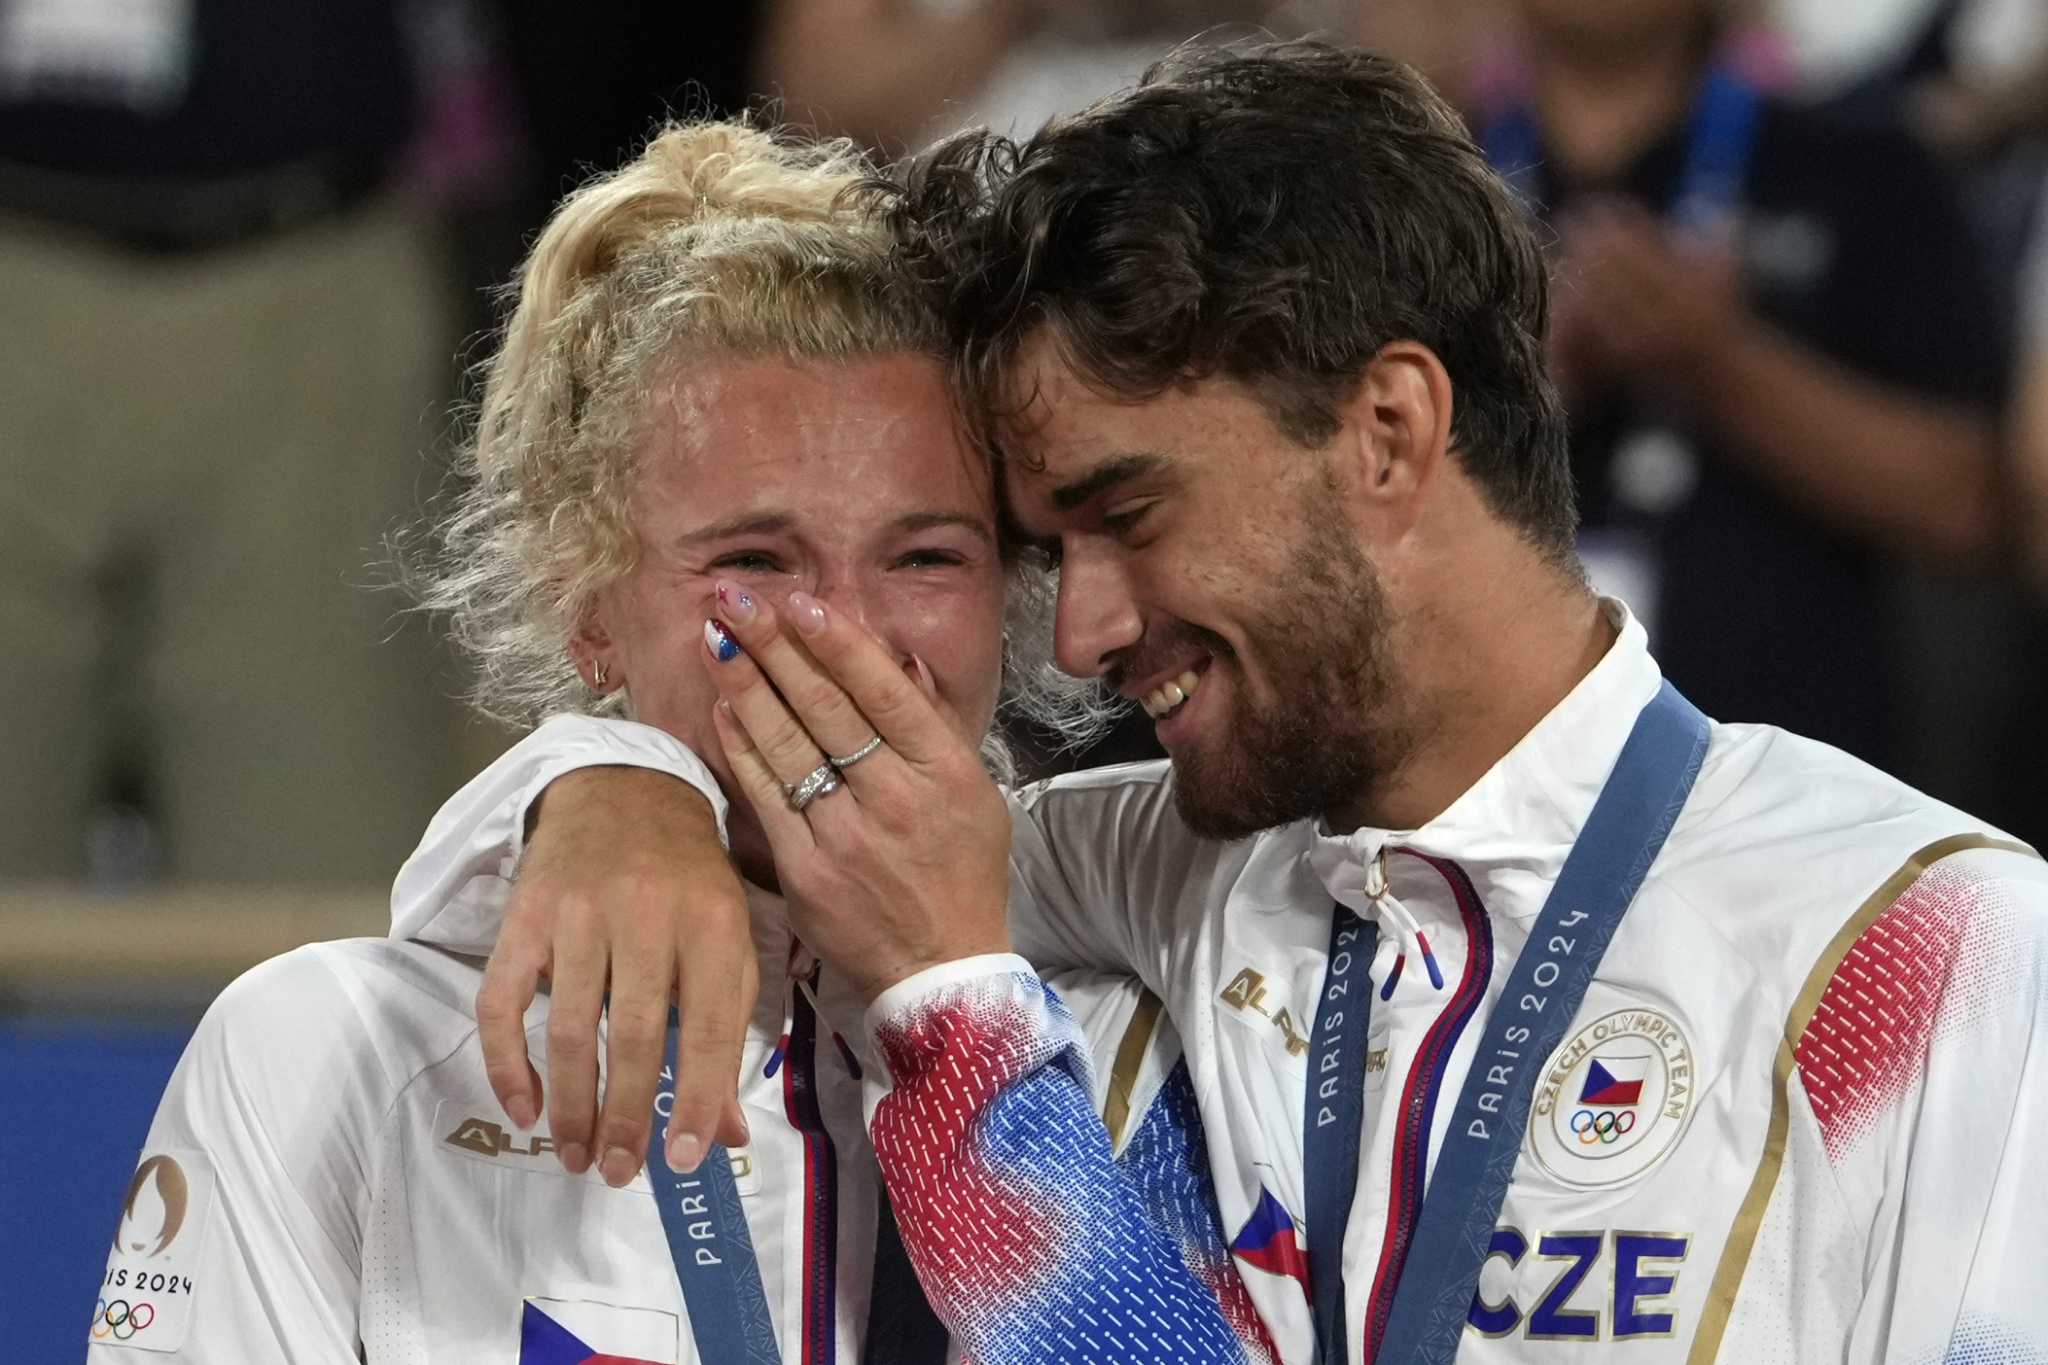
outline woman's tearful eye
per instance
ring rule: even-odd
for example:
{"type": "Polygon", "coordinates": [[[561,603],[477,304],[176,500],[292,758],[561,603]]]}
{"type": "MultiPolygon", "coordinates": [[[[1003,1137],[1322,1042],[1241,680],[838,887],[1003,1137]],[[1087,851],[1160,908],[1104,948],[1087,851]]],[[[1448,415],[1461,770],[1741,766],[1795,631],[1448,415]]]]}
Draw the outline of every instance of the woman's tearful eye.
{"type": "Polygon", "coordinates": [[[787,572],[782,562],[772,551],[748,550],[731,553],[713,561],[712,567],[717,570],[740,574],[778,574],[787,572]]]}

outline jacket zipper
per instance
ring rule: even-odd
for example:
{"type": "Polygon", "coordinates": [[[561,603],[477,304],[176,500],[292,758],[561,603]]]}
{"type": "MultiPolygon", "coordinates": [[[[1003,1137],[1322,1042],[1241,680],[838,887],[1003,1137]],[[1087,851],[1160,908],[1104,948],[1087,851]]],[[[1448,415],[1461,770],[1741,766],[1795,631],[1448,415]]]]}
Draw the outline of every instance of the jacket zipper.
{"type": "Polygon", "coordinates": [[[784,1070],[785,1116],[802,1137],[804,1153],[804,1200],[801,1365],[834,1365],[836,1344],[837,1175],[834,1148],[819,1108],[816,1089],[818,1029],[815,1013],[799,984],[792,980],[791,1028],[784,1070]]]}
{"type": "Polygon", "coordinates": [[[1465,971],[1448,1005],[1429,1028],[1409,1077],[1400,1110],[1392,1167],[1392,1188],[1397,1199],[1391,1213],[1365,1319],[1362,1361],[1373,1362],[1377,1358],[1421,1212],[1426,1185],[1426,1161],[1433,1114],[1447,1064],[1464,1029],[1477,1010],[1491,976],[1493,948],[1490,922],[1471,880],[1456,863],[1407,850],[1397,850],[1422,859],[1444,877],[1457,901],[1468,942],[1465,971]]]}

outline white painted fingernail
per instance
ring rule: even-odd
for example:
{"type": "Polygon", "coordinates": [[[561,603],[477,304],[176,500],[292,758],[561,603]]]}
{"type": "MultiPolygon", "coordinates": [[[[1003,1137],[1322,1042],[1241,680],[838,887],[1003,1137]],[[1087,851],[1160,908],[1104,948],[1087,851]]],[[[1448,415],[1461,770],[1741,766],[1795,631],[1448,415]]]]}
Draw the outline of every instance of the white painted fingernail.
{"type": "Polygon", "coordinates": [[[702,1160],[705,1153],[704,1144],[694,1133],[678,1132],[670,1136],[667,1146],[667,1160],[671,1169],[680,1173],[693,1173],[702,1160]]]}
{"type": "Polygon", "coordinates": [[[630,1182],[639,1169],[639,1158],[623,1147],[613,1146],[606,1149],[599,1163],[601,1174],[606,1183],[614,1188],[621,1188],[630,1182]]]}

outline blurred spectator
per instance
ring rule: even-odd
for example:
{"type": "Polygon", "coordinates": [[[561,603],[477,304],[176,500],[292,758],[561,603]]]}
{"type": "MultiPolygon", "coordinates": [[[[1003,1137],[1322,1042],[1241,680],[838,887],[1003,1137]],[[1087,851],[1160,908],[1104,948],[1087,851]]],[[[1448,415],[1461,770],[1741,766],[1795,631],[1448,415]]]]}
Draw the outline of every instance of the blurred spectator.
{"type": "MultiPolygon", "coordinates": [[[[1898,770],[1925,789],[1941,792],[2037,839],[2048,829],[2048,774],[2036,757],[2048,740],[2048,719],[2037,705],[2042,661],[2048,654],[2048,609],[2019,589],[2009,571],[2029,549],[2025,496],[2005,501],[2002,549],[2018,552],[1989,565],[1917,564],[1899,570],[1893,603],[1909,709],[1898,770]]],[[[1826,83],[1824,71],[1807,73],[1806,88],[1824,94],[1838,117],[1904,121],[1946,164],[1962,190],[1962,203],[1992,278],[2002,285],[2021,276],[2030,238],[2041,232],[2041,192],[2048,152],[2048,7],[2039,0],[1885,0],[1873,9],[1890,11],[1891,36],[1853,81],[1826,83]]],[[[2025,288],[1994,290],[1989,322],[2024,357],[2032,347],[2025,288]]],[[[2023,385],[2011,414],[2005,478],[2018,493],[2029,487],[2027,460],[2032,403],[2023,385]]],[[[1813,26],[1870,26],[1861,6],[1813,6],[1801,0],[1778,0],[1788,10],[1809,9],[1813,26]]]]}
{"type": "Polygon", "coordinates": [[[454,176],[465,204],[457,229],[467,249],[457,264],[475,299],[505,278],[522,254],[522,245],[562,196],[597,168],[618,165],[667,117],[736,117],[748,112],[894,153],[919,140],[934,119],[983,87],[1012,55],[1055,16],[1086,11],[1069,0],[737,0],[715,6],[678,5],[669,0],[620,0],[597,8],[533,5],[514,0],[442,0],[468,9],[499,80],[463,81],[466,106],[442,121],[469,127],[488,121],[473,111],[504,101],[525,155],[484,184],[476,172],[496,158],[476,155],[454,176]]]}
{"type": "Polygon", "coordinates": [[[0,702],[9,720],[0,794],[0,876],[144,880],[158,867],[192,879],[383,880],[449,785],[452,718],[421,627],[393,632],[393,601],[363,592],[380,537],[409,503],[439,422],[452,337],[430,237],[390,176],[413,127],[413,83],[395,4],[365,0],[282,6],[249,0],[9,0],[0,6],[0,419],[8,532],[0,538],[0,702]]]}
{"type": "Polygon", "coordinates": [[[1596,579],[1645,613],[1667,670],[1710,714],[1785,725],[1888,766],[1897,758],[1903,707],[1887,603],[1886,559],[1913,554],[1956,560],[1988,554],[1994,540],[1995,426],[2004,356],[1973,242],[1942,172],[1897,126],[1846,122],[1773,96],[1753,68],[1731,58],[1726,7],[1711,0],[1519,0],[1531,64],[1525,93],[1482,119],[1483,141],[1556,227],[1559,262],[1550,336],[1554,368],[1573,411],[1587,559],[1596,579]]]}
{"type": "MultiPolygon", "coordinates": [[[[2042,133],[2048,132],[2048,5],[2036,0],[1916,0],[1910,19],[1883,57],[1847,87],[1829,90],[1809,74],[1806,87],[1826,92],[1831,106],[1844,116],[1886,120],[1903,118],[1920,139],[1951,166],[1965,194],[1964,204],[1995,280],[2005,281],[2017,273],[2032,226],[2043,165],[2042,133]]],[[[2003,290],[1993,300],[2001,326],[2016,324],[2009,295],[2003,290]]]]}
{"type": "Polygon", "coordinates": [[[596,8],[537,5],[496,0],[491,13],[504,40],[538,170],[535,223],[593,167],[616,166],[665,114],[732,116],[769,101],[774,118],[891,151],[901,151],[943,107],[977,90],[1009,55],[1055,13],[1086,9],[1062,0],[744,0],[713,6],[677,5],[671,0],[622,0],[596,8]]]}
{"type": "Polygon", "coordinates": [[[1785,37],[1805,94],[1845,105],[1867,104],[1883,113],[1894,113],[1902,93],[1909,99],[1908,115],[1931,143],[1959,157],[1975,157],[2048,121],[2048,7],[2039,0],[1869,0],[1850,6],[1834,0],[1773,0],[1768,13],[1785,37]]]}
{"type": "MultiPolygon", "coordinates": [[[[2020,504],[2019,531],[2020,555],[2026,577],[2039,603],[2048,603],[2048,183],[2044,183],[2032,254],[2021,276],[2018,296],[2020,300],[2022,357],[2011,426],[2012,465],[2020,504]]],[[[2048,660],[2037,654],[2028,661],[2029,693],[2036,708],[2048,660]]],[[[2030,755],[2030,764],[2039,768],[2043,754],[2037,750],[2030,755]]]]}
{"type": "Polygon", "coordinates": [[[1767,11],[1761,15],[1787,42],[1803,94],[1816,98],[1837,97],[1884,72],[1896,70],[1946,13],[1956,7],[1956,0],[1860,0],[1846,4],[1839,0],[1767,0],[1767,11]]]}
{"type": "MultiPolygon", "coordinates": [[[[1077,110],[1136,81],[1149,66],[1192,37],[1234,27],[1254,28],[1283,37],[1299,33],[1303,7],[1266,0],[1125,0],[1113,5],[1088,6],[1067,0],[1029,0],[1029,21],[975,84],[957,87],[957,96],[930,110],[913,141],[922,142],[966,126],[981,125],[1018,138],[1028,136],[1051,118],[1077,110]]],[[[965,0],[962,10],[1001,8],[1018,0],[965,0]]]]}
{"type": "Polygon", "coordinates": [[[1364,0],[1353,5],[1343,37],[1416,66],[1460,111],[1468,111],[1485,98],[1485,87],[1502,54],[1503,7],[1513,0],[1364,0]]]}
{"type": "MultiPolygon", "coordinates": [[[[770,6],[758,70],[764,90],[783,98],[786,117],[824,132],[846,135],[893,156],[927,140],[934,122],[976,95],[1047,27],[1095,14],[1098,9],[1072,0],[779,0],[770,6]]],[[[1152,8],[1157,0],[1126,1],[1099,9],[1115,14],[1152,8]]]]}

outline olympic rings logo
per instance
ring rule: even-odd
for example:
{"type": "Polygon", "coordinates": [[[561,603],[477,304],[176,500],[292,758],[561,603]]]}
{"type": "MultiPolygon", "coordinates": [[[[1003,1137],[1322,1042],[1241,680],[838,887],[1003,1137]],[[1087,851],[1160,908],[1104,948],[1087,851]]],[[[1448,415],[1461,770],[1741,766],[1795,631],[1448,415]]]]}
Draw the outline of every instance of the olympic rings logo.
{"type": "Polygon", "coordinates": [[[1597,1113],[1587,1109],[1580,1109],[1571,1117],[1570,1126],[1582,1145],[1605,1144],[1611,1145],[1632,1130],[1636,1122],[1636,1113],[1632,1110],[1602,1110],[1597,1113]]]}
{"type": "Polygon", "coordinates": [[[143,1300],[131,1305],[126,1300],[118,1299],[111,1302],[101,1298],[93,1315],[91,1334],[94,1339],[104,1339],[110,1336],[119,1341],[126,1341],[153,1323],[155,1314],[153,1304],[143,1300]]]}

